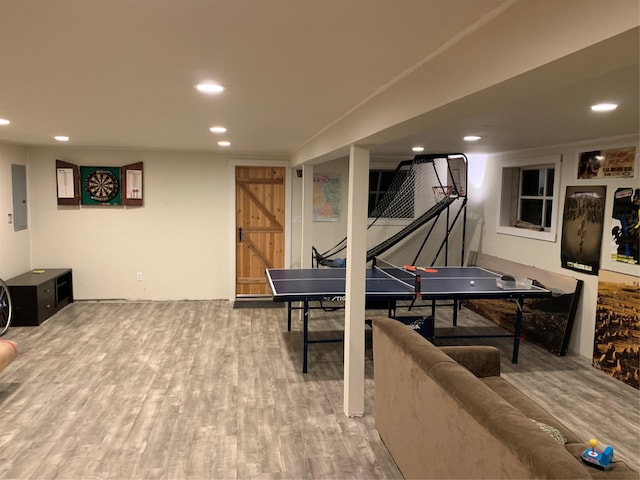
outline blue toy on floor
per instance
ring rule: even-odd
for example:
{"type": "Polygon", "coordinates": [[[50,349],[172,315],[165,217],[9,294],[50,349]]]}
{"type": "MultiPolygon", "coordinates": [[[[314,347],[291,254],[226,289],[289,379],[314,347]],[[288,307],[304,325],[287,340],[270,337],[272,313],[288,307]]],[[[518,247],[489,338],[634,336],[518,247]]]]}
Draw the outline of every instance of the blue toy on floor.
{"type": "Polygon", "coordinates": [[[582,461],[589,465],[602,470],[607,470],[611,468],[611,463],[613,459],[613,455],[614,451],[612,446],[607,446],[602,450],[598,450],[596,447],[598,442],[594,439],[590,439],[589,443],[591,447],[584,451],[581,455],[582,461]]]}

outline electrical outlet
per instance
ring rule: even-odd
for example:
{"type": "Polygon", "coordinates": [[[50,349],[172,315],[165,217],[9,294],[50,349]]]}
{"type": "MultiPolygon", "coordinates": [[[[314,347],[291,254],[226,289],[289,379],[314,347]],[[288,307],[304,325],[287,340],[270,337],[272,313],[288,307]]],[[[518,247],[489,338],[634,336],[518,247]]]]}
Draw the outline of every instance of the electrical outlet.
{"type": "Polygon", "coordinates": [[[142,272],[137,272],[136,276],[137,280],[137,281],[141,281],[143,280],[143,276],[142,272]]]}

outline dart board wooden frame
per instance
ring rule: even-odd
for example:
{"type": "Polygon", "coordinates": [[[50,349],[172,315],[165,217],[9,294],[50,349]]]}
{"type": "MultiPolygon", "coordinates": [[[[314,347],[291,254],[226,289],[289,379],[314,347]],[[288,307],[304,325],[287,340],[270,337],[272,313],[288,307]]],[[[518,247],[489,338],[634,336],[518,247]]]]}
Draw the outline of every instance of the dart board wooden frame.
{"type": "Polygon", "coordinates": [[[61,206],[70,206],[91,205],[106,206],[121,205],[129,207],[143,207],[144,179],[143,162],[132,163],[121,167],[112,167],[81,166],[60,160],[56,160],[57,203],[61,206]]]}

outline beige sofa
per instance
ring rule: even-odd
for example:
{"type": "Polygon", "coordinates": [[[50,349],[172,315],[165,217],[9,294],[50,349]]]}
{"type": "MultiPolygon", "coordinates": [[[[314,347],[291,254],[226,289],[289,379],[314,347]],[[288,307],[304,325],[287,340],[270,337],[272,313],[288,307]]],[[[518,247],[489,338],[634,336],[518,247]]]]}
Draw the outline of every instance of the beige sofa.
{"type": "Polygon", "coordinates": [[[379,434],[405,478],[437,479],[454,478],[547,478],[570,479],[609,478],[639,478],[638,473],[617,461],[611,470],[603,471],[584,465],[579,456],[589,445],[500,376],[500,353],[495,347],[483,346],[436,347],[414,331],[398,321],[386,318],[376,318],[373,323],[374,378],[375,386],[375,423],[379,434]]]}

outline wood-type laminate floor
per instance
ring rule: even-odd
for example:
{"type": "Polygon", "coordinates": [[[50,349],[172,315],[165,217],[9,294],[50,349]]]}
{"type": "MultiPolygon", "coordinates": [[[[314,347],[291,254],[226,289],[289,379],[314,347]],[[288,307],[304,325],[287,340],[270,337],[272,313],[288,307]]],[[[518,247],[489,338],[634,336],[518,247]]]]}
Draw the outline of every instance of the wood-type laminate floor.
{"type": "MultiPolygon", "coordinates": [[[[234,309],[228,301],[180,301],[172,302],[75,302],[38,327],[14,327],[5,337],[19,342],[20,356],[0,374],[0,479],[335,479],[402,478],[375,429],[373,414],[373,362],[370,347],[366,357],[365,414],[363,418],[349,418],[343,413],[342,343],[311,345],[308,374],[301,374],[302,335],[300,322],[295,320],[293,332],[286,332],[286,309],[234,309]]],[[[500,339],[494,342],[503,352],[503,375],[586,439],[593,436],[616,447],[616,455],[640,471],[638,391],[593,369],[587,360],[575,357],[556,357],[529,344],[522,344],[519,363],[511,366],[511,341],[500,339]]],[[[312,330],[323,336],[341,336],[343,310],[331,313],[313,311],[312,330]]],[[[475,314],[462,310],[459,322],[484,323],[475,314]]],[[[448,323],[446,309],[438,309],[439,322],[448,323]]]]}

